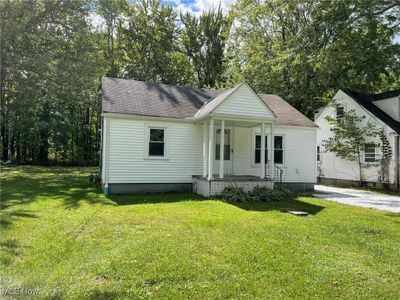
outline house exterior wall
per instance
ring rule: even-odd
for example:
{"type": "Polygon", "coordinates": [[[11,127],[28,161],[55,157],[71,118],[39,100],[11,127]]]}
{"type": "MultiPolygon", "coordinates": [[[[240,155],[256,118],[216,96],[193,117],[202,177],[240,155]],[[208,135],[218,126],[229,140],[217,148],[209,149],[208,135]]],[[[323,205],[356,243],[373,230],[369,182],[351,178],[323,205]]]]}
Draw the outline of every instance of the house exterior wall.
{"type": "MultiPolygon", "coordinates": [[[[109,142],[104,149],[106,149],[103,170],[108,173],[102,178],[108,177],[108,183],[115,186],[119,184],[123,191],[129,188],[125,184],[144,184],[192,183],[192,176],[203,174],[203,125],[186,121],[162,121],[131,117],[120,117],[108,116],[107,121],[107,133],[105,139],[109,142]],[[148,138],[146,133],[150,127],[165,128],[166,132],[166,159],[161,159],[148,158],[146,154],[148,138]]],[[[295,183],[315,183],[316,177],[315,147],[316,143],[316,128],[306,128],[290,126],[275,126],[275,135],[284,135],[284,164],[280,166],[284,171],[283,181],[295,183]]],[[[233,127],[233,175],[249,175],[260,176],[260,167],[252,163],[254,147],[253,136],[260,132],[260,128],[253,128],[233,127]]],[[[219,170],[218,163],[214,169],[219,170]]]]}
{"type": "Polygon", "coordinates": [[[273,118],[274,115],[269,109],[262,101],[251,89],[247,84],[243,84],[214,110],[211,114],[222,114],[240,116],[250,117],[267,118],[273,118]]]}
{"type": "MultiPolygon", "coordinates": [[[[306,128],[291,126],[282,126],[276,125],[274,131],[275,136],[279,135],[283,136],[284,156],[284,160],[283,164],[277,164],[283,171],[283,182],[304,182],[315,183],[316,177],[316,128],[306,128]]],[[[261,133],[261,128],[241,128],[239,127],[234,129],[234,150],[233,171],[234,175],[248,175],[259,176],[260,172],[260,165],[254,163],[254,143],[255,135],[261,133]]],[[[270,129],[267,125],[266,135],[270,135],[270,129]]]]}
{"type": "Polygon", "coordinates": [[[143,120],[128,118],[109,117],[109,150],[108,159],[109,183],[192,183],[192,175],[202,173],[202,127],[193,123],[185,122],[157,121],[143,120]],[[166,147],[167,155],[166,159],[148,158],[146,154],[147,136],[146,132],[150,126],[162,128],[166,128],[166,147]]]}
{"type": "MultiPolygon", "coordinates": [[[[324,119],[328,116],[336,118],[336,108],[327,106],[320,114],[314,122],[321,128],[317,132],[317,146],[320,146],[321,151],[320,160],[317,164],[318,168],[318,177],[322,178],[355,181],[359,180],[359,169],[357,163],[341,159],[333,153],[325,151],[323,147],[323,141],[333,136],[331,130],[332,126],[324,119]]],[[[366,116],[359,126],[364,126],[369,122],[375,124],[376,128],[383,130],[389,142],[393,153],[394,153],[394,143],[395,139],[393,130],[357,103],[350,97],[340,90],[333,99],[342,106],[343,106],[346,112],[352,110],[359,116],[366,116]]],[[[382,173],[379,160],[381,157],[380,148],[376,147],[377,162],[369,163],[364,162],[364,157],[362,158],[363,162],[363,179],[368,182],[380,182],[382,173]]],[[[392,157],[389,168],[389,182],[394,184],[394,171],[395,165],[394,154],[392,157]]],[[[378,144],[382,143],[378,137],[370,139],[370,141],[378,144]]]]}
{"type": "Polygon", "coordinates": [[[374,101],[373,100],[373,104],[380,108],[380,109],[384,111],[395,120],[400,121],[400,101],[399,97],[393,97],[391,98],[374,101]]]}

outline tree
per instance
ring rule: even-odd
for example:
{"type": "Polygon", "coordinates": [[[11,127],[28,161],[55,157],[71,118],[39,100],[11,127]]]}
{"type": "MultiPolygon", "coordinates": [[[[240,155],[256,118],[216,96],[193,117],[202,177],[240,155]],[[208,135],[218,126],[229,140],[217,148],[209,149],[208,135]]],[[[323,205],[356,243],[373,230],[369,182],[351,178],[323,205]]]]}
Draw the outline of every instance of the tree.
{"type": "Polygon", "coordinates": [[[102,45],[104,58],[107,63],[107,69],[105,75],[111,77],[119,77],[122,65],[123,50],[122,39],[122,31],[125,13],[127,12],[129,6],[126,0],[115,0],[111,1],[107,0],[99,0],[97,3],[97,14],[104,19],[104,29],[100,28],[100,33],[101,37],[99,43],[103,43],[106,45],[102,45]]]}
{"type": "Polygon", "coordinates": [[[225,45],[228,38],[230,29],[232,22],[229,17],[224,16],[220,7],[216,9],[212,9],[203,13],[199,18],[191,13],[181,14],[181,20],[183,25],[180,36],[183,50],[189,58],[194,67],[199,87],[214,87],[223,80],[224,68],[224,55],[225,45]]]}
{"type": "Polygon", "coordinates": [[[390,162],[392,158],[392,151],[389,140],[388,141],[387,137],[383,131],[381,131],[378,133],[380,140],[380,148],[381,154],[382,154],[380,159],[381,173],[381,181],[385,183],[390,181],[389,180],[389,170],[390,162]]]}
{"type": "Polygon", "coordinates": [[[305,114],[312,118],[314,110],[327,104],[337,90],[341,88],[360,90],[372,93],[389,89],[399,83],[400,73],[400,44],[394,44],[393,39],[400,31],[400,4],[395,1],[358,0],[354,1],[320,1],[240,0],[234,5],[235,25],[231,34],[232,38],[228,47],[233,54],[227,54],[232,57],[226,75],[232,85],[243,79],[247,80],[256,90],[268,93],[275,93],[280,95],[305,114]]]}
{"type": "Polygon", "coordinates": [[[140,80],[151,82],[168,82],[168,72],[171,65],[171,56],[174,50],[174,41],[176,38],[177,32],[175,24],[176,14],[171,6],[164,6],[157,0],[142,0],[130,5],[128,10],[127,17],[128,27],[122,29],[125,51],[125,77],[140,80]]]}
{"type": "MultiPolygon", "coordinates": [[[[333,126],[331,129],[333,136],[328,139],[323,141],[323,145],[326,151],[335,153],[339,158],[350,161],[354,161],[358,164],[359,174],[359,183],[361,187],[363,183],[362,167],[363,169],[362,154],[367,140],[377,136],[378,133],[374,125],[374,124],[367,122],[364,127],[362,124],[366,117],[364,116],[357,116],[354,110],[350,110],[343,115],[339,120],[331,117],[326,117],[327,122],[333,126]]],[[[369,145],[374,143],[368,141],[369,145]]]]}
{"type": "Polygon", "coordinates": [[[31,161],[45,163],[49,160],[82,162],[96,159],[96,144],[93,140],[96,128],[96,115],[98,111],[97,89],[99,84],[101,62],[94,43],[89,17],[92,8],[91,1],[81,0],[79,1],[1,1],[0,6],[2,27],[1,42],[1,80],[2,92],[1,96],[2,108],[1,129],[2,145],[2,160],[16,160],[20,162],[31,161]]]}

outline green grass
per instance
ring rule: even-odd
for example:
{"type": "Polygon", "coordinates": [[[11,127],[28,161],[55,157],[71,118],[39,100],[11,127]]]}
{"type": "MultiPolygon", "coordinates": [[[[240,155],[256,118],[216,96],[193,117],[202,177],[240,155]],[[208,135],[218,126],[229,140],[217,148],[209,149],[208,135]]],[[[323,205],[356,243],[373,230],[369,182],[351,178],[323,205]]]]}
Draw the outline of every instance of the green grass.
{"type": "Polygon", "coordinates": [[[1,248],[1,292],[3,297],[10,291],[21,297],[29,291],[37,293],[34,298],[106,299],[113,298],[131,299],[144,298],[204,299],[209,298],[270,298],[327,299],[331,298],[360,299],[373,298],[400,299],[400,215],[355,207],[304,197],[292,202],[234,205],[212,200],[202,200],[193,194],[173,194],[113,196],[107,200],[96,186],[87,180],[91,170],[86,168],[25,167],[3,168],[1,176],[1,200],[2,210],[0,244],[1,248]],[[279,208],[291,206],[306,210],[312,214],[307,217],[297,217],[280,212],[279,208]]]}

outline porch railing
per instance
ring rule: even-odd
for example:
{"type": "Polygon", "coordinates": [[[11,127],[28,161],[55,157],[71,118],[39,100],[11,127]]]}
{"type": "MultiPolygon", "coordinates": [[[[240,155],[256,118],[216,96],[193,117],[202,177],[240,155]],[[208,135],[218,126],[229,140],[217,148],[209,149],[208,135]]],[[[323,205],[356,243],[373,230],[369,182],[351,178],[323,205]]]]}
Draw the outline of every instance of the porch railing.
{"type": "Polygon", "coordinates": [[[265,166],[265,172],[266,176],[278,183],[282,183],[283,177],[283,169],[278,166],[274,164],[273,167],[273,174],[269,174],[270,172],[270,170],[267,164],[265,166]]]}

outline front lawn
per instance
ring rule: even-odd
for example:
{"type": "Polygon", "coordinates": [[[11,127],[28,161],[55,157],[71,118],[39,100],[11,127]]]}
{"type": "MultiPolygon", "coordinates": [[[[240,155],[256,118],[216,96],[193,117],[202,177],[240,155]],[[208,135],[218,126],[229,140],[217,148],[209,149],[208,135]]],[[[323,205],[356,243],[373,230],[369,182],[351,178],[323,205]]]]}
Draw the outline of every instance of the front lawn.
{"type": "Polygon", "coordinates": [[[173,194],[114,196],[107,200],[96,186],[87,180],[92,170],[85,168],[25,167],[2,168],[1,181],[1,203],[2,209],[0,242],[1,252],[1,294],[15,297],[35,293],[35,298],[107,299],[112,298],[180,298],[184,299],[227,298],[279,298],[320,299],[335,298],[358,299],[375,298],[400,299],[400,215],[338,204],[304,196],[293,202],[234,205],[212,200],[204,201],[192,194],[173,194]],[[308,217],[297,217],[280,212],[279,208],[291,206],[311,212],[308,217]]]}

